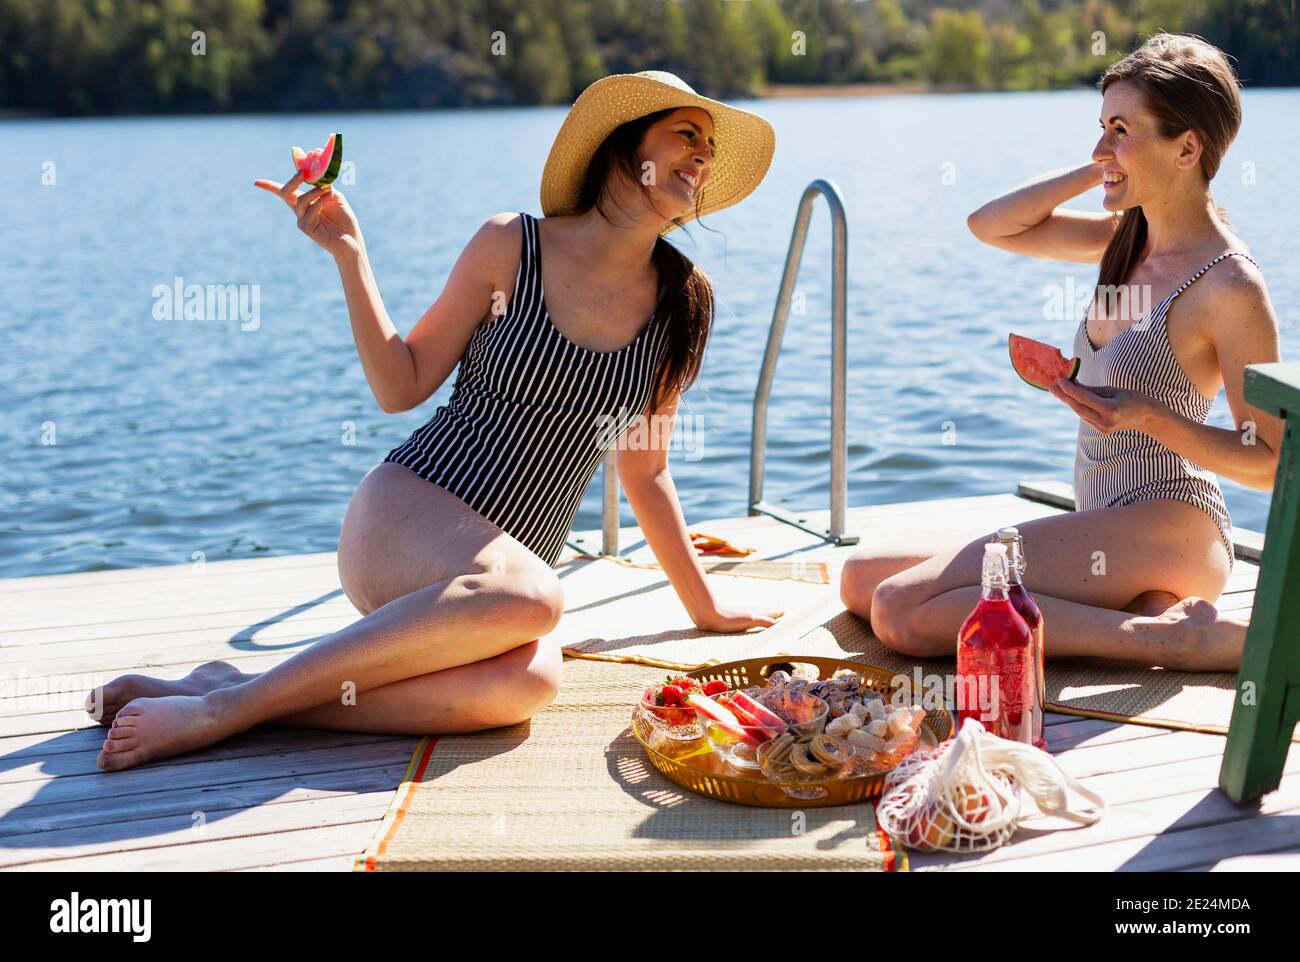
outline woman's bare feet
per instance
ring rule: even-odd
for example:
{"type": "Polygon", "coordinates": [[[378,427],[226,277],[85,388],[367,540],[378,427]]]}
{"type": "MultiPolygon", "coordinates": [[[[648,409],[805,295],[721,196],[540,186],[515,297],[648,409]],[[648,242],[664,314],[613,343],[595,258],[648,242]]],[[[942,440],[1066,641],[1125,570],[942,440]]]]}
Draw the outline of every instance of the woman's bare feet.
{"type": "Polygon", "coordinates": [[[86,698],[85,709],[92,719],[105,726],[112,725],[119,711],[129,702],[138,698],[157,698],[169,696],[201,696],[217,689],[242,683],[253,677],[240,672],[231,664],[221,661],[212,661],[199,666],[183,678],[173,680],[161,679],[139,674],[124,675],[101,687],[91,691],[86,698]]]}
{"type": "Polygon", "coordinates": [[[1162,667],[1193,671],[1236,671],[1239,667],[1249,621],[1221,612],[1210,602],[1200,598],[1190,597],[1177,602],[1158,615],[1134,620],[1154,622],[1163,626],[1169,640],[1167,657],[1162,661],[1162,667]]]}
{"type": "Polygon", "coordinates": [[[205,747],[237,733],[239,728],[231,725],[231,713],[225,710],[219,700],[224,692],[218,689],[204,696],[180,695],[138,698],[129,702],[118,711],[96,761],[98,766],[106,771],[116,771],[205,747]]]}

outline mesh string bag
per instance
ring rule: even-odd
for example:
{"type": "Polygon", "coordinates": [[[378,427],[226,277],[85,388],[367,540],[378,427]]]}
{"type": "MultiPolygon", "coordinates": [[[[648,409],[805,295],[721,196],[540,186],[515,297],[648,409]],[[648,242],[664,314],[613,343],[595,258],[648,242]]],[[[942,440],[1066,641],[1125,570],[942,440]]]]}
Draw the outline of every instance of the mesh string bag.
{"type": "Polygon", "coordinates": [[[876,811],[880,827],[912,848],[925,851],[979,852],[995,849],[1012,837],[1025,810],[1022,803],[1026,794],[1043,814],[1060,817],[1087,826],[1102,818],[1105,800],[1066,774],[1049,754],[1030,745],[1007,740],[991,734],[976,719],[967,718],[956,738],[933,749],[911,754],[886,776],[882,797],[876,811]],[[1092,803],[1091,809],[1074,801],[1071,792],[1092,803]]]}

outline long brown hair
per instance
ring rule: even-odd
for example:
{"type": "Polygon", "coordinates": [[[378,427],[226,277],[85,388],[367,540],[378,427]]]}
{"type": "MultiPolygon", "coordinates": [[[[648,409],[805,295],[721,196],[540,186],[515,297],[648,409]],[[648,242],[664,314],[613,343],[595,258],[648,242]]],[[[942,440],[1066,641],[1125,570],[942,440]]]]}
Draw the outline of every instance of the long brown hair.
{"type": "MultiPolygon", "coordinates": [[[[1130,82],[1142,92],[1145,106],[1156,117],[1161,135],[1169,139],[1189,130],[1195,130],[1202,142],[1201,170],[1207,182],[1214,177],[1241,124],[1242,111],[1238,80],[1226,54],[1198,36],[1162,33],[1153,34],[1142,46],[1107,69],[1097,84],[1103,94],[1112,83],[1130,82]]],[[[1141,207],[1126,209],[1104,252],[1099,269],[1098,290],[1124,283],[1141,253],[1147,237],[1147,223],[1141,207]]],[[[1226,214],[1220,209],[1218,215],[1226,221],[1226,214]]]]}
{"type": "MultiPolygon", "coordinates": [[[[651,255],[658,274],[658,298],[652,323],[668,323],[666,349],[655,375],[650,407],[652,414],[676,392],[685,391],[698,377],[714,314],[714,297],[709,277],[660,235],[651,255]]],[[[674,111],[667,109],[646,115],[623,124],[610,133],[596,150],[585,172],[574,213],[583,213],[594,208],[608,220],[604,204],[610,197],[603,189],[611,176],[624,176],[650,194],[642,181],[638,152],[646,129],[674,111]]],[[[700,214],[703,193],[703,189],[696,192],[696,217],[700,214]]],[[[672,220],[681,227],[685,219],[678,217],[672,220]]]]}

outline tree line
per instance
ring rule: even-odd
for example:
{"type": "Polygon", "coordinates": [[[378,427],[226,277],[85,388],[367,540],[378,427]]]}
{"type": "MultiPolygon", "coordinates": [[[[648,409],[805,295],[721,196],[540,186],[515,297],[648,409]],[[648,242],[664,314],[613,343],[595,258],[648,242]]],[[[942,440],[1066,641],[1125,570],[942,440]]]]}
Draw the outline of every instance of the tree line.
{"type": "Polygon", "coordinates": [[[1158,29],[1198,33],[1235,56],[1242,79],[1252,86],[1300,84],[1300,28],[1293,0],[771,0],[0,0],[0,109],[71,115],[126,113],[410,108],[569,103],[589,82],[610,73],[656,68],[673,70],[705,94],[730,97],[760,94],[773,84],[894,84],[945,89],[1049,89],[1093,83],[1104,68],[1158,29]]]}

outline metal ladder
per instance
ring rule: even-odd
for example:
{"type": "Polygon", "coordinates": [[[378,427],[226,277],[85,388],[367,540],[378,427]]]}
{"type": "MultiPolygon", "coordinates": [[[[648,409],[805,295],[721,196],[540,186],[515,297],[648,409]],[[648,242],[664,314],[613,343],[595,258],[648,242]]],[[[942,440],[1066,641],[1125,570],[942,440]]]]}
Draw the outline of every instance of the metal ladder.
{"type": "MultiPolygon", "coordinates": [[[[764,514],[840,546],[857,544],[860,537],[845,532],[847,497],[846,411],[847,399],[847,325],[846,302],[847,226],[844,201],[838,186],[833,181],[818,179],[809,184],[800,200],[773,315],[766,350],[753,402],[748,515],[764,514]],[[819,195],[825,197],[832,223],[832,394],[830,526],[824,530],[812,527],[794,513],[763,500],[767,407],[814,205],[819,195]]],[[[602,529],[602,555],[618,555],[620,490],[618,485],[615,448],[611,447],[603,462],[602,529]]],[[[591,552],[569,541],[569,545],[587,555],[591,552]]]]}

